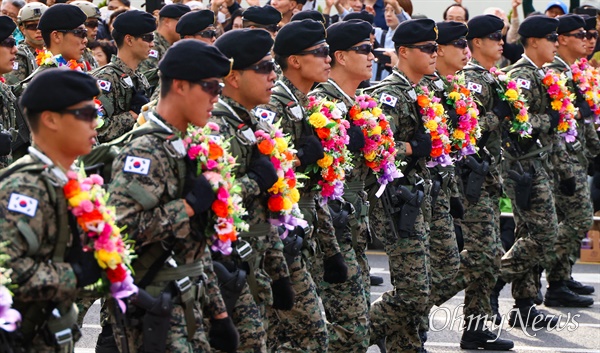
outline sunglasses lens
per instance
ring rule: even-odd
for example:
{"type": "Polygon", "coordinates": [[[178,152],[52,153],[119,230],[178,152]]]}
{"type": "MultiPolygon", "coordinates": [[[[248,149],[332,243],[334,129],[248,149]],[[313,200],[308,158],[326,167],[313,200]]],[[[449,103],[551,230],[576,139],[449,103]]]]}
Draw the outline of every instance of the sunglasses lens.
{"type": "Polygon", "coordinates": [[[213,96],[217,96],[221,94],[222,92],[222,86],[220,82],[216,81],[201,81],[199,83],[204,91],[209,94],[213,96]]]}
{"type": "Polygon", "coordinates": [[[37,30],[37,26],[39,25],[36,24],[28,24],[30,25],[26,25],[25,28],[27,30],[33,30],[31,31],[37,30]]]}
{"type": "Polygon", "coordinates": [[[467,40],[465,39],[460,39],[453,42],[452,41],[452,45],[458,48],[463,49],[467,47],[467,40]]]}
{"type": "Polygon", "coordinates": [[[99,25],[100,24],[96,21],[89,21],[91,22],[86,22],[84,23],[85,27],[93,28],[97,28],[99,25]]]}
{"type": "Polygon", "coordinates": [[[78,109],[70,110],[65,110],[64,113],[72,114],[75,118],[75,119],[86,122],[91,122],[97,119],[97,109],[94,107],[89,106],[91,107],[86,107],[78,109]]]}
{"type": "Polygon", "coordinates": [[[154,34],[145,34],[141,36],[140,37],[141,40],[146,42],[149,43],[153,42],[154,38],[154,34]]]}
{"type": "Polygon", "coordinates": [[[12,48],[16,45],[16,41],[14,38],[10,37],[8,38],[7,38],[1,42],[0,41],[0,46],[8,48],[12,48]]]}
{"type": "Polygon", "coordinates": [[[328,56],[329,56],[329,48],[328,46],[324,46],[324,47],[319,48],[315,54],[315,56],[319,57],[323,57],[324,58],[328,56]]]}
{"type": "Polygon", "coordinates": [[[422,46],[420,49],[423,53],[430,54],[430,55],[436,52],[437,52],[438,47],[437,44],[429,44],[422,46]]]}

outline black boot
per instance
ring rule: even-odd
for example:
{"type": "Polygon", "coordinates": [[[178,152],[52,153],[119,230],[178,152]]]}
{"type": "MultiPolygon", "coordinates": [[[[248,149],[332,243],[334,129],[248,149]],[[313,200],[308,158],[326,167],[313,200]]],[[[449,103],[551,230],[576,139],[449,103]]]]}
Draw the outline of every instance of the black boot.
{"type": "Polygon", "coordinates": [[[568,288],[563,281],[549,282],[548,290],[547,288],[544,302],[546,306],[551,307],[561,306],[568,307],[587,307],[593,305],[594,301],[592,297],[585,297],[575,293],[568,288]]]}
{"type": "Polygon", "coordinates": [[[587,285],[582,284],[582,283],[575,280],[572,277],[568,280],[564,281],[566,286],[572,291],[577,294],[584,295],[589,295],[594,293],[595,292],[595,288],[593,286],[587,285]]]}
{"type": "Polygon", "coordinates": [[[385,338],[382,338],[375,341],[376,345],[378,346],[381,353],[387,353],[386,346],[385,338]]]}
{"type": "Polygon", "coordinates": [[[373,275],[370,275],[370,284],[373,286],[375,286],[383,284],[384,280],[382,277],[373,275]]]}
{"type": "Polygon", "coordinates": [[[513,310],[511,310],[509,320],[508,322],[510,327],[532,327],[535,321],[535,328],[540,328],[545,327],[549,329],[555,328],[558,325],[559,321],[554,315],[548,315],[538,310],[533,303],[533,299],[517,299],[513,310]]]}
{"type": "Polygon", "coordinates": [[[544,297],[542,293],[541,288],[540,288],[537,293],[536,297],[534,299],[534,304],[539,305],[541,305],[544,301],[544,297]]]}
{"type": "Polygon", "coordinates": [[[427,331],[423,330],[421,330],[419,331],[419,335],[421,342],[421,348],[420,353],[427,353],[427,352],[424,346],[428,338],[428,336],[427,331]]]}
{"type": "Polygon", "coordinates": [[[504,351],[512,349],[514,346],[514,342],[510,340],[501,339],[494,333],[485,326],[484,318],[479,321],[471,321],[471,324],[465,323],[466,327],[461,339],[460,346],[463,349],[476,350],[482,348],[486,350],[499,350],[504,351]]]}
{"type": "Polygon", "coordinates": [[[102,330],[98,337],[98,338],[95,350],[96,353],[119,353],[119,350],[116,344],[113,334],[112,327],[110,324],[107,324],[102,327],[102,330]]]}
{"type": "Polygon", "coordinates": [[[495,325],[500,325],[502,321],[499,312],[499,295],[506,283],[501,279],[499,277],[490,295],[490,303],[492,310],[493,316],[489,317],[488,320],[493,321],[495,325]]]}

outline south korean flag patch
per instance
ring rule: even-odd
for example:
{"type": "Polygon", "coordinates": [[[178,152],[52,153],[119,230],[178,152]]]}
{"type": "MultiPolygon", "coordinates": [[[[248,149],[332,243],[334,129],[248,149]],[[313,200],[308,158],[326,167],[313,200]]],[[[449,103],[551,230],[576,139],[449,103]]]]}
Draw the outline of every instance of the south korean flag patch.
{"type": "Polygon", "coordinates": [[[482,92],[482,86],[483,85],[472,82],[468,82],[467,85],[467,89],[473,92],[475,92],[481,94],[482,92]]]}
{"type": "Polygon", "coordinates": [[[518,87],[529,90],[531,85],[531,82],[528,80],[520,78],[518,78],[516,82],[518,86],[518,87]]]}
{"type": "Polygon", "coordinates": [[[98,85],[101,90],[109,92],[111,88],[111,83],[110,81],[102,80],[97,80],[98,85]]]}
{"type": "Polygon", "coordinates": [[[19,62],[15,61],[13,63],[13,70],[18,70],[19,68],[19,62]]]}
{"type": "Polygon", "coordinates": [[[386,93],[382,93],[381,97],[380,98],[380,102],[392,107],[396,107],[395,106],[397,102],[398,98],[390,95],[386,93]]]}
{"type": "Polygon", "coordinates": [[[150,50],[148,54],[150,58],[151,57],[154,58],[158,58],[158,51],[153,49],[151,50],[150,50]]]}
{"type": "Polygon", "coordinates": [[[124,172],[133,173],[143,175],[147,175],[150,169],[151,162],[149,159],[132,156],[127,156],[125,162],[123,169],[124,172]]]}
{"type": "Polygon", "coordinates": [[[7,209],[11,211],[24,214],[30,217],[34,217],[36,213],[38,205],[38,200],[27,196],[16,193],[11,193],[7,209]]]}
{"type": "Polygon", "coordinates": [[[276,116],[276,113],[265,109],[260,108],[256,108],[254,113],[256,117],[271,124],[272,124],[276,116]]]}

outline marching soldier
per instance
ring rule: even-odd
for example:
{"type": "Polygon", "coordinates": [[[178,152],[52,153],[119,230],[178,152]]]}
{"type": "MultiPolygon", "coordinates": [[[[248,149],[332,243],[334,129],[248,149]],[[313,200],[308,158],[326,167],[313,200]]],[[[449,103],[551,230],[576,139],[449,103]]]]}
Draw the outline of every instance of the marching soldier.
{"type": "MultiPolygon", "coordinates": [[[[95,41],[97,35],[99,23],[101,16],[99,8],[91,2],[87,1],[75,1],[70,3],[80,8],[86,15],[87,19],[84,25],[87,31],[87,45],[95,41]]],[[[91,71],[99,67],[99,66],[90,49],[87,46],[80,61],[85,64],[84,71],[91,71]]]]}
{"type": "MultiPolygon", "coordinates": [[[[17,116],[17,100],[10,87],[4,83],[0,82],[0,168],[6,167],[13,161],[12,150],[13,146],[12,143],[17,136],[18,125],[17,116]]],[[[13,68],[11,59],[15,60],[15,55],[17,51],[15,40],[12,36],[13,31],[15,30],[16,26],[10,17],[6,16],[0,16],[0,64],[0,75],[11,72],[13,68]]]]}
{"type": "Polygon", "coordinates": [[[181,39],[197,39],[211,45],[216,41],[217,33],[214,23],[215,23],[215,16],[213,12],[209,10],[201,10],[199,11],[192,11],[182,16],[178,22],[176,28],[177,33],[181,36],[181,39]]]}

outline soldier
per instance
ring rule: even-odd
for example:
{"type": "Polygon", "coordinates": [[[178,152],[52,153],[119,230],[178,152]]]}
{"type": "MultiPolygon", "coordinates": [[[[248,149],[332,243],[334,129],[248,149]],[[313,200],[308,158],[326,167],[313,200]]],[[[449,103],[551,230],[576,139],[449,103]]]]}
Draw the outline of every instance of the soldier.
{"type": "MultiPolygon", "coordinates": [[[[4,83],[0,82],[0,168],[6,168],[13,160],[11,153],[12,148],[11,143],[16,137],[16,133],[18,129],[17,122],[17,100],[12,92],[10,87],[4,83]]],[[[0,16],[0,74],[5,74],[11,72],[13,68],[13,63],[17,51],[15,39],[11,36],[16,26],[12,20],[7,16],[0,16]]]]}
{"type": "Polygon", "coordinates": [[[593,299],[580,296],[569,289],[566,285],[571,285],[577,290],[577,283],[570,282],[572,265],[569,258],[572,253],[578,248],[581,240],[592,226],[593,218],[593,210],[587,178],[588,161],[585,155],[587,150],[595,150],[591,155],[597,154],[599,142],[593,125],[592,112],[573,81],[573,76],[570,66],[578,59],[585,56],[587,52],[585,36],[585,21],[578,15],[569,14],[559,17],[558,34],[558,52],[552,63],[546,64],[545,67],[567,75],[569,91],[577,96],[575,104],[579,110],[577,116],[578,124],[576,141],[566,144],[570,159],[574,169],[574,178],[555,181],[555,201],[559,221],[558,234],[554,247],[554,253],[546,267],[548,286],[544,301],[546,306],[563,306],[586,307],[593,304],[593,299]],[[586,133],[590,129],[592,133],[586,133]]]}
{"type": "Polygon", "coordinates": [[[22,42],[18,44],[18,50],[13,67],[13,71],[5,74],[6,84],[11,85],[15,84],[23,80],[31,74],[38,66],[36,62],[36,55],[38,50],[43,50],[44,44],[41,33],[37,27],[40,18],[43,13],[48,7],[42,3],[36,2],[26,4],[19,12],[18,21],[19,27],[25,38],[22,42]]]}
{"type": "Polygon", "coordinates": [[[461,264],[458,272],[450,285],[440,288],[436,305],[440,305],[464,289],[465,293],[464,308],[465,322],[461,345],[462,349],[475,349],[479,347],[484,349],[505,350],[511,349],[514,345],[512,341],[499,338],[485,326],[486,317],[491,317],[490,295],[498,274],[502,253],[499,232],[499,197],[501,193],[501,183],[498,168],[500,157],[500,139],[499,122],[512,114],[510,106],[499,98],[497,90],[501,88],[499,84],[489,71],[502,54],[502,36],[503,20],[493,15],[481,15],[473,18],[467,23],[469,30],[467,38],[472,55],[472,59],[464,69],[467,86],[478,103],[479,119],[482,135],[478,142],[479,152],[477,156],[469,156],[464,165],[460,165],[463,182],[463,198],[466,207],[461,223],[464,236],[464,248],[461,253],[461,264]],[[470,179],[474,181],[478,179],[478,183],[464,183],[470,179]]]}
{"type": "Polygon", "coordinates": [[[187,39],[191,38],[200,40],[208,44],[212,44],[216,41],[217,33],[214,23],[215,23],[215,16],[213,12],[209,10],[201,10],[199,11],[193,11],[182,16],[176,26],[176,31],[181,37],[181,39],[187,39]]]}
{"type": "MultiPolygon", "coordinates": [[[[329,210],[313,189],[315,181],[306,182],[300,191],[301,195],[299,206],[309,226],[303,233],[303,251],[287,260],[295,293],[297,294],[295,304],[291,311],[269,310],[269,349],[283,351],[326,352],[328,348],[328,337],[324,310],[315,283],[318,279],[312,280],[315,273],[330,283],[344,283],[347,278],[347,270],[337,242],[329,210]]],[[[330,69],[329,49],[325,41],[325,29],[321,23],[310,20],[304,20],[287,24],[277,35],[273,49],[276,63],[281,67],[283,74],[276,83],[269,105],[261,107],[264,113],[280,121],[284,133],[289,134],[297,150],[297,169],[303,172],[306,166],[315,163],[324,156],[322,145],[308,124],[304,107],[308,105],[308,93],[315,82],[322,82],[327,80],[330,69]]]]}
{"type": "Polygon", "coordinates": [[[104,114],[103,124],[98,129],[99,134],[98,139],[101,143],[115,139],[132,129],[144,104],[149,103],[145,93],[150,87],[144,75],[139,70],[139,64],[148,57],[148,53],[154,45],[153,41],[154,37],[153,32],[156,28],[156,23],[152,15],[138,10],[130,10],[117,17],[114,22],[112,35],[118,48],[118,53],[111,59],[111,63],[92,72],[93,77],[97,78],[102,94],[97,98],[101,101],[104,114]]]}
{"type": "MultiPolygon", "coordinates": [[[[115,206],[119,224],[126,226],[131,237],[136,240],[137,258],[132,262],[138,285],[154,296],[167,292],[173,296],[170,325],[166,342],[157,342],[166,345],[165,352],[208,352],[210,348],[203,329],[202,290],[206,292],[206,305],[211,325],[208,335],[212,347],[228,352],[236,350],[239,338],[232,321],[228,315],[217,282],[205,278],[214,278],[210,256],[204,235],[193,230],[199,227],[190,220],[209,210],[215,196],[211,186],[204,176],[196,176],[181,139],[189,124],[204,127],[220,92],[220,78],[229,75],[230,61],[214,47],[196,40],[182,40],[168,50],[159,65],[161,76],[161,98],[155,108],[147,115],[149,119],[142,127],[151,130],[131,140],[122,150],[113,163],[113,177],[109,188],[111,204],[115,206]]],[[[143,344],[157,344],[154,332],[144,335],[140,327],[127,325],[126,334],[130,352],[138,352],[143,344]]],[[[117,326],[113,326],[117,337],[122,337],[117,326]]]]}
{"type": "MultiPolygon", "coordinates": [[[[86,15],[87,19],[84,25],[87,31],[87,45],[96,41],[96,37],[98,32],[99,21],[101,18],[101,14],[98,7],[91,2],[87,1],[73,1],[71,4],[80,8],[86,15]]],[[[90,71],[99,67],[99,66],[93,55],[92,51],[87,46],[80,60],[85,64],[84,71],[90,71]]]]}
{"type": "MultiPolygon", "coordinates": [[[[365,144],[363,133],[358,126],[353,125],[348,131],[350,138],[349,148],[353,153],[354,170],[346,174],[346,181],[343,198],[347,203],[334,200],[329,202],[332,215],[337,211],[338,215],[342,209],[350,209],[352,204],[355,211],[348,219],[347,224],[337,226],[336,233],[341,252],[348,267],[348,280],[340,284],[330,284],[324,281],[318,282],[319,294],[323,301],[328,320],[329,344],[329,352],[365,352],[369,346],[369,329],[368,310],[370,299],[368,283],[370,270],[365,252],[370,236],[369,231],[367,194],[365,190],[365,183],[368,177],[374,178],[370,173],[360,150],[365,144]]],[[[370,24],[361,20],[335,23],[327,29],[327,42],[330,48],[332,70],[327,82],[319,83],[309,96],[324,97],[335,102],[344,116],[355,103],[355,93],[360,83],[371,76],[371,66],[374,58],[369,38],[372,28],[370,24]]]]}
{"type": "Polygon", "coordinates": [[[82,336],[76,323],[77,311],[74,301],[80,289],[98,281],[102,271],[92,251],[83,251],[80,239],[84,234],[71,217],[63,189],[68,180],[67,173],[78,156],[89,153],[95,141],[97,112],[93,100],[99,91],[94,79],[80,72],[65,70],[51,70],[37,76],[26,89],[21,99],[32,132],[33,146],[29,148],[29,154],[13,164],[0,183],[0,192],[3,201],[0,207],[0,225],[2,241],[7,243],[6,253],[10,258],[6,265],[13,269],[11,279],[19,285],[12,289],[14,294],[14,306],[23,316],[19,346],[26,352],[74,352],[74,343],[82,336]]]}
{"type": "MultiPolygon", "coordinates": [[[[283,252],[284,246],[278,232],[278,228],[269,223],[269,211],[267,207],[268,195],[266,191],[279,179],[272,162],[268,157],[259,155],[254,132],[260,129],[269,132],[273,127],[268,120],[259,119],[250,111],[258,105],[268,103],[276,76],[270,52],[274,42],[266,30],[241,29],[223,34],[214,44],[225,55],[233,60],[232,73],[224,79],[225,83],[222,96],[215,106],[210,120],[220,126],[220,134],[226,139],[230,139],[232,152],[237,164],[235,169],[236,181],[242,185],[244,206],[249,213],[247,220],[250,226],[249,231],[240,233],[237,256],[225,257],[213,252],[213,260],[229,263],[228,269],[237,268],[235,274],[247,267],[250,271],[233,309],[233,319],[240,334],[241,344],[237,352],[267,352],[267,339],[266,330],[268,323],[265,316],[267,306],[280,310],[290,310],[294,303],[294,292],[291,285],[288,268],[283,252]],[[254,254],[248,256],[238,249],[249,243],[254,254]]],[[[220,278],[221,289],[225,292],[223,280],[220,278]]],[[[289,240],[293,239],[290,233],[289,240]]]]}
{"type": "Polygon", "coordinates": [[[282,18],[282,16],[280,12],[272,6],[266,5],[262,7],[258,6],[252,6],[245,10],[242,15],[242,23],[244,28],[261,28],[266,30],[271,33],[271,34],[274,39],[279,29],[278,25],[282,18]]]}

